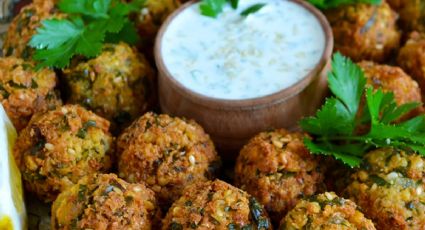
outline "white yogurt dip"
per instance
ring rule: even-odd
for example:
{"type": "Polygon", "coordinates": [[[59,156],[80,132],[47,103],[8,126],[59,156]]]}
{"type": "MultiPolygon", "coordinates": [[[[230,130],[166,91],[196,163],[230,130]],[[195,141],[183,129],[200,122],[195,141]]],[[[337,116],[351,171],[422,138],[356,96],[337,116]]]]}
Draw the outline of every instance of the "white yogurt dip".
{"type": "Polygon", "coordinates": [[[199,8],[199,3],[194,4],[184,10],[174,18],[168,26],[163,36],[161,52],[165,66],[172,76],[186,87],[195,92],[209,97],[232,100],[256,98],[272,94],[291,86],[303,78],[318,64],[325,48],[325,33],[318,19],[309,11],[301,6],[287,0],[240,0],[238,9],[234,10],[228,4],[217,18],[212,18],[201,15],[199,8]],[[264,7],[257,12],[244,17],[240,16],[240,12],[257,3],[267,3],[264,7]]]}

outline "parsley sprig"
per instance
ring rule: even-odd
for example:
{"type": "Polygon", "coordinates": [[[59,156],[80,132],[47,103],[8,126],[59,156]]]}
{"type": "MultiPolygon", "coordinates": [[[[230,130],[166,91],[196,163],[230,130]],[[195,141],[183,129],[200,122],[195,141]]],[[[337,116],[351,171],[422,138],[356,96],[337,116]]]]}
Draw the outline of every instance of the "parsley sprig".
{"type": "Polygon", "coordinates": [[[320,9],[326,9],[335,8],[342,5],[354,4],[359,3],[363,3],[376,5],[380,4],[382,0],[308,0],[310,3],[320,9]]]}
{"type": "Polygon", "coordinates": [[[135,28],[128,16],[132,12],[138,11],[144,4],[145,0],[136,0],[129,3],[124,3],[119,0],[61,0],[59,4],[59,10],[68,16],[65,18],[54,18],[41,21],[42,26],[37,29],[37,33],[33,36],[29,44],[32,47],[37,49],[33,57],[39,63],[37,67],[50,67],[63,68],[67,66],[71,58],[76,55],[82,55],[89,58],[97,56],[101,51],[103,43],[108,42],[117,42],[122,41],[133,44],[139,39],[135,28]]]}
{"type": "Polygon", "coordinates": [[[332,70],[328,76],[329,87],[334,96],[327,99],[324,105],[317,112],[315,116],[303,119],[300,123],[301,128],[312,135],[313,139],[305,139],[304,143],[310,151],[316,154],[330,155],[352,167],[358,166],[361,162],[364,154],[372,149],[382,147],[391,147],[415,151],[425,156],[425,114],[415,117],[403,122],[399,122],[400,118],[419,106],[421,103],[409,103],[397,107],[393,93],[385,93],[380,89],[374,90],[366,85],[366,79],[361,68],[337,52],[333,57],[332,64],[332,70]]]}
{"type": "MultiPolygon", "coordinates": [[[[233,9],[237,9],[239,4],[239,0],[202,0],[200,6],[200,10],[202,15],[215,18],[222,12],[224,7],[226,4],[230,4],[233,9]]],[[[251,6],[241,12],[241,16],[245,16],[245,17],[260,10],[261,8],[265,6],[265,4],[263,3],[259,3],[251,6]]]]}

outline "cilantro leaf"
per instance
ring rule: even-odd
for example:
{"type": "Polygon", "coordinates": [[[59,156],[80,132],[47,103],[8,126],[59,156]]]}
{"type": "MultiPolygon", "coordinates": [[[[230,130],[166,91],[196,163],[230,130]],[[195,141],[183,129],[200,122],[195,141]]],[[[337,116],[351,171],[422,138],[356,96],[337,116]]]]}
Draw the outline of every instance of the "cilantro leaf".
{"type": "Polygon", "coordinates": [[[49,67],[65,68],[68,65],[71,58],[76,55],[82,55],[89,58],[97,56],[101,52],[104,42],[117,42],[124,41],[134,44],[138,39],[135,27],[130,21],[128,15],[132,12],[138,11],[144,4],[146,0],[135,0],[130,3],[125,3],[119,0],[61,0],[59,4],[59,9],[63,12],[68,14],[69,18],[59,19],[48,19],[41,22],[42,26],[37,29],[37,33],[31,38],[29,45],[36,49],[34,59],[39,62],[36,68],[49,67]]]}
{"type": "Polygon", "coordinates": [[[239,0],[230,0],[231,5],[233,9],[237,9],[239,4],[239,0]]]}
{"type": "Polygon", "coordinates": [[[304,140],[305,145],[312,153],[329,155],[352,167],[356,167],[361,163],[363,155],[372,149],[386,147],[417,151],[421,155],[425,156],[425,114],[400,123],[399,119],[420,105],[419,103],[410,103],[398,106],[392,93],[385,92],[381,89],[374,89],[367,87],[363,71],[355,64],[337,52],[332,58],[332,70],[328,77],[329,86],[334,96],[328,99],[315,116],[305,118],[300,121],[301,128],[312,135],[313,139],[304,140]],[[361,101],[364,93],[365,101],[361,101]]]}
{"type": "Polygon", "coordinates": [[[323,10],[333,8],[340,7],[338,6],[345,5],[361,3],[369,4],[378,5],[383,1],[381,0],[308,0],[310,3],[318,8],[323,10]]]}
{"type": "Polygon", "coordinates": [[[249,7],[241,12],[240,15],[245,17],[249,15],[257,12],[265,6],[267,4],[262,3],[258,3],[256,4],[255,4],[249,7]]]}
{"type": "Polygon", "coordinates": [[[108,16],[108,12],[111,2],[111,0],[77,0],[79,1],[71,0],[62,0],[59,4],[59,9],[63,12],[69,14],[79,14],[90,17],[95,18],[107,18],[108,16]]]}
{"type": "MultiPolygon", "coordinates": [[[[228,3],[230,3],[230,4],[233,9],[237,9],[239,4],[239,0],[202,0],[199,7],[200,11],[202,15],[210,17],[215,18],[223,11],[224,6],[228,3]]],[[[242,11],[240,15],[245,17],[260,10],[261,8],[265,6],[265,4],[263,3],[259,3],[253,5],[242,11]]]]}
{"type": "Polygon", "coordinates": [[[351,120],[350,115],[346,108],[340,101],[335,98],[329,98],[317,113],[315,117],[306,118],[300,121],[300,126],[305,130],[312,134],[320,134],[324,136],[330,135],[336,132],[340,132],[348,134],[350,133],[352,123],[351,120]]]}
{"type": "Polygon", "coordinates": [[[366,79],[362,70],[348,58],[344,57],[339,53],[336,53],[333,57],[332,66],[332,70],[328,77],[329,87],[333,94],[342,101],[347,108],[350,113],[352,118],[356,116],[358,108],[363,92],[366,83],[366,79]]]}
{"type": "Polygon", "coordinates": [[[32,47],[39,49],[50,48],[54,48],[58,47],[68,41],[73,39],[77,37],[82,33],[83,29],[83,22],[77,18],[73,21],[69,20],[50,19],[42,21],[42,26],[37,29],[37,33],[31,38],[29,45],[32,47]]]}
{"type": "Polygon", "coordinates": [[[215,18],[216,16],[222,12],[223,8],[226,3],[226,0],[202,0],[200,6],[200,8],[201,14],[207,16],[215,18]]]}

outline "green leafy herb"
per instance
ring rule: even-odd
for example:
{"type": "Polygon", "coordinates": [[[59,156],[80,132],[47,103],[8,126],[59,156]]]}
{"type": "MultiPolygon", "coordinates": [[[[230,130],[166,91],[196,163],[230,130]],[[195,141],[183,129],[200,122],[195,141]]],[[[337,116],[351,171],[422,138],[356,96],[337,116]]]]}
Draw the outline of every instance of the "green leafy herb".
{"type": "Polygon", "coordinates": [[[0,82],[0,92],[4,100],[5,99],[9,99],[7,98],[11,95],[10,94],[4,87],[0,82]]]}
{"type": "Polygon", "coordinates": [[[249,7],[243,11],[242,11],[240,15],[245,17],[251,14],[255,13],[265,6],[267,4],[261,3],[257,3],[259,4],[255,4],[249,7]]]}
{"type": "Polygon", "coordinates": [[[15,81],[10,80],[9,82],[8,80],[8,83],[11,87],[19,89],[27,89],[27,86],[23,84],[14,82],[15,81]]]}
{"type": "Polygon", "coordinates": [[[56,19],[48,19],[41,22],[42,26],[37,29],[37,33],[33,36],[29,44],[32,48],[37,48],[33,58],[41,63],[37,64],[37,68],[46,67],[53,67],[62,68],[67,66],[71,58],[75,55],[82,55],[89,58],[97,56],[101,51],[104,42],[115,42],[124,41],[133,44],[137,39],[136,31],[128,17],[129,13],[137,11],[143,6],[145,0],[136,0],[129,3],[124,3],[119,0],[82,0],[78,1],[70,0],[62,0],[59,4],[60,11],[67,14],[68,18],[56,19]]]}
{"type": "MultiPolygon", "coordinates": [[[[237,9],[239,4],[239,0],[202,0],[200,6],[200,8],[201,14],[207,16],[215,18],[222,12],[225,5],[229,3],[233,9],[237,9]]],[[[251,6],[246,9],[242,12],[241,11],[241,16],[247,16],[258,11],[263,7],[266,5],[263,3],[259,3],[251,6]]]]}
{"type": "Polygon", "coordinates": [[[78,137],[82,139],[84,139],[86,137],[88,129],[91,127],[96,127],[96,122],[91,120],[87,121],[87,122],[83,124],[83,127],[79,129],[77,134],[75,135],[78,137]]]}
{"type": "Polygon", "coordinates": [[[216,18],[215,17],[222,12],[224,5],[228,2],[225,0],[202,0],[201,4],[200,5],[201,14],[207,16],[212,17],[216,18]]]}
{"type": "Polygon", "coordinates": [[[230,0],[231,5],[233,9],[237,9],[238,8],[239,0],[230,0]]]}
{"type": "Polygon", "coordinates": [[[328,9],[337,7],[343,5],[361,3],[372,4],[376,5],[380,4],[382,0],[308,0],[310,3],[320,9],[328,9]]]}
{"type": "Polygon", "coordinates": [[[337,52],[333,58],[331,71],[328,76],[329,88],[335,97],[328,98],[323,106],[317,112],[315,116],[303,119],[300,123],[302,129],[313,136],[313,140],[305,139],[304,143],[310,151],[316,154],[330,155],[352,167],[359,166],[365,153],[375,148],[384,147],[391,147],[408,150],[414,150],[425,156],[425,116],[421,115],[400,123],[399,119],[417,107],[420,103],[413,103],[397,106],[392,93],[384,93],[381,89],[375,90],[367,86],[363,71],[354,63],[337,52]],[[366,101],[361,103],[364,94],[366,101]]]}

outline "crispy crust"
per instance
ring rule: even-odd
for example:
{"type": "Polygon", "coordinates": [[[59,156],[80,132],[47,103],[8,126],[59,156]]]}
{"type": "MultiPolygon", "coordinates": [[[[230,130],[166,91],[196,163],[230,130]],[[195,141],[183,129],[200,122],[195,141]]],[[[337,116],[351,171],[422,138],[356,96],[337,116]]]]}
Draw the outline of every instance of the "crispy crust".
{"type": "Polygon", "coordinates": [[[260,204],[252,197],[245,192],[231,185],[219,180],[214,181],[200,182],[188,187],[183,194],[173,205],[169,210],[166,216],[163,220],[163,230],[192,229],[194,228],[202,230],[221,229],[245,229],[259,229],[264,230],[272,228],[266,212],[260,204]]]}
{"type": "Polygon", "coordinates": [[[35,0],[30,4],[21,9],[20,13],[15,16],[8,29],[6,36],[4,40],[3,48],[3,52],[6,56],[10,56],[19,57],[24,59],[29,60],[34,52],[32,48],[28,46],[28,44],[32,36],[36,33],[36,29],[40,26],[42,20],[54,17],[62,17],[54,13],[55,9],[55,2],[58,0],[35,0]]]}
{"type": "Polygon", "coordinates": [[[422,95],[425,95],[425,35],[417,32],[410,33],[410,38],[406,43],[400,50],[397,61],[398,64],[418,82],[420,87],[422,90],[422,95]]]}
{"type": "Polygon", "coordinates": [[[130,182],[136,182],[143,181],[153,190],[157,193],[159,201],[165,208],[180,196],[184,188],[188,185],[195,182],[214,178],[217,168],[219,162],[219,158],[216,152],[213,144],[209,137],[199,125],[191,120],[188,121],[177,118],[173,118],[167,115],[158,115],[151,113],[147,113],[135,122],[119,137],[117,145],[119,157],[119,176],[130,182]]]}
{"type": "Polygon", "coordinates": [[[67,189],[58,196],[52,207],[52,216],[51,227],[53,230],[66,229],[96,229],[100,230],[105,229],[125,229],[144,230],[157,229],[160,216],[160,211],[156,201],[154,192],[149,189],[143,184],[131,184],[119,179],[115,174],[99,174],[82,178],[77,184],[67,189]]]}
{"type": "Polygon", "coordinates": [[[315,230],[341,230],[339,229],[354,230],[360,229],[367,230],[376,230],[371,220],[367,219],[358,209],[356,204],[350,200],[338,197],[334,192],[327,192],[325,193],[313,196],[307,199],[302,200],[283,218],[279,229],[286,230],[308,229],[315,230]]]}
{"type": "Polygon", "coordinates": [[[67,105],[43,114],[39,114],[33,117],[28,125],[19,135],[14,148],[14,155],[23,177],[25,187],[27,191],[35,193],[39,198],[47,202],[53,201],[59,193],[77,182],[83,176],[106,171],[111,167],[111,161],[113,145],[113,139],[108,131],[109,125],[108,121],[90,112],[79,106],[73,105],[67,105]]]}
{"type": "Polygon", "coordinates": [[[0,101],[4,107],[8,115],[12,121],[16,129],[19,131],[26,127],[33,114],[54,109],[62,104],[62,103],[55,88],[57,84],[57,80],[55,72],[49,69],[35,70],[33,63],[24,61],[20,59],[12,57],[7,57],[5,58],[0,58],[0,101]]]}
{"type": "Polygon", "coordinates": [[[382,62],[395,50],[399,47],[400,37],[400,33],[396,25],[397,15],[389,6],[385,1],[381,5],[377,6],[366,4],[360,4],[346,5],[333,10],[326,11],[326,15],[332,27],[333,31],[335,46],[335,50],[349,57],[355,61],[370,60],[378,62],[382,62]]]}
{"type": "Polygon", "coordinates": [[[376,228],[384,230],[389,229],[425,229],[425,196],[424,189],[425,159],[416,154],[388,148],[373,150],[365,156],[363,165],[351,177],[352,181],[345,191],[346,195],[360,206],[364,212],[366,216],[370,217],[376,224],[376,228]]]}
{"type": "Polygon", "coordinates": [[[125,43],[120,43],[115,45],[111,44],[104,45],[102,53],[96,58],[81,62],[70,68],[64,70],[64,77],[68,91],[69,96],[67,102],[80,104],[111,121],[113,130],[117,131],[124,128],[134,120],[148,110],[152,105],[155,98],[154,82],[155,74],[151,66],[142,55],[125,43]]]}
{"type": "Polygon", "coordinates": [[[242,149],[236,163],[235,172],[235,185],[246,191],[258,199],[259,202],[263,204],[274,222],[278,223],[287,212],[295,206],[299,199],[303,197],[312,195],[320,188],[324,188],[323,180],[325,168],[319,165],[318,158],[310,154],[303,143],[303,139],[308,136],[300,133],[291,133],[282,129],[261,133],[254,137],[242,149]]]}

